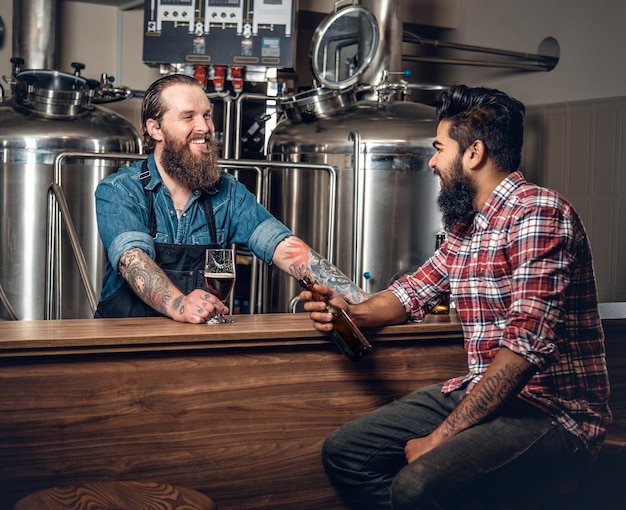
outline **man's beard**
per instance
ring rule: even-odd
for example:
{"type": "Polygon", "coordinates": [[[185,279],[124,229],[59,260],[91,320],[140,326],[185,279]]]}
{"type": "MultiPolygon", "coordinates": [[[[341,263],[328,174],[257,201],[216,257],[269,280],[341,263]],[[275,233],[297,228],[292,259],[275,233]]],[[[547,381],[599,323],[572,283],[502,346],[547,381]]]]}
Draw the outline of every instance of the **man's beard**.
{"type": "Polygon", "coordinates": [[[449,231],[456,225],[473,217],[475,213],[473,207],[473,203],[476,193],[476,189],[472,179],[463,172],[462,160],[459,155],[452,164],[452,176],[449,182],[444,181],[438,198],[438,204],[441,211],[444,228],[449,231]]]}
{"type": "Polygon", "coordinates": [[[189,140],[183,142],[179,142],[171,138],[166,134],[164,138],[164,146],[161,158],[161,163],[165,172],[173,179],[192,190],[211,187],[218,181],[221,171],[217,163],[217,145],[214,139],[207,140],[207,149],[200,154],[193,153],[189,148],[189,140]]]}

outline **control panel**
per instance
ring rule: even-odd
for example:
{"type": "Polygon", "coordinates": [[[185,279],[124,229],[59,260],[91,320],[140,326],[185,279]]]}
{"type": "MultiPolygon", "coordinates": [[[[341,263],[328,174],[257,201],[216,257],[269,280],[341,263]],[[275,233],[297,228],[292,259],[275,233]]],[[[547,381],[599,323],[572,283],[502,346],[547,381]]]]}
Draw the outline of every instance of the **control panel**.
{"type": "Polygon", "coordinates": [[[294,35],[297,0],[145,0],[143,61],[148,65],[171,64],[246,65],[285,68],[294,67],[295,43],[294,35]]]}
{"type": "Polygon", "coordinates": [[[152,28],[156,31],[161,31],[163,26],[163,22],[169,22],[182,24],[186,24],[189,28],[189,32],[193,32],[193,23],[195,12],[194,0],[150,0],[151,6],[151,15],[154,22],[152,28]]]}

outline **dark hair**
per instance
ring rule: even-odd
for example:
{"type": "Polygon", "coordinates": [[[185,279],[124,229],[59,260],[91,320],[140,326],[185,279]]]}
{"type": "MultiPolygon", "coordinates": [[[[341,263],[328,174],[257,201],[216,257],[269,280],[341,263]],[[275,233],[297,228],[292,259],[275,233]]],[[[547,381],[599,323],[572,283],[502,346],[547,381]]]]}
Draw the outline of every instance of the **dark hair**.
{"type": "Polygon", "coordinates": [[[180,84],[202,87],[193,77],[181,74],[172,74],[160,78],[151,84],[146,92],[142,102],[141,115],[141,120],[143,132],[143,148],[145,153],[150,154],[154,149],[155,144],[147,130],[147,120],[154,119],[160,122],[161,118],[167,110],[167,106],[162,97],[162,92],[167,88],[173,85],[180,84]]]}
{"type": "Polygon", "coordinates": [[[449,136],[459,143],[462,153],[476,140],[481,140],[485,146],[488,154],[498,167],[509,172],[519,169],[523,143],[525,107],[522,103],[499,90],[481,87],[471,88],[464,85],[454,85],[442,94],[437,109],[437,115],[440,121],[447,120],[451,123],[449,136]]]}

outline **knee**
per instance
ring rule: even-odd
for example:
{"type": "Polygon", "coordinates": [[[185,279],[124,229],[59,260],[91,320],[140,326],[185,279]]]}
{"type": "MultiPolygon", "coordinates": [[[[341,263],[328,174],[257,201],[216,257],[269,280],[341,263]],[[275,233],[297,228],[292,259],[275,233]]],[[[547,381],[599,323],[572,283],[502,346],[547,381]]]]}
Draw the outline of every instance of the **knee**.
{"type": "Polygon", "coordinates": [[[390,491],[391,507],[395,510],[432,510],[441,508],[436,502],[438,492],[428,480],[428,475],[419,464],[414,463],[410,465],[410,469],[402,469],[397,473],[392,482],[390,491]]]}

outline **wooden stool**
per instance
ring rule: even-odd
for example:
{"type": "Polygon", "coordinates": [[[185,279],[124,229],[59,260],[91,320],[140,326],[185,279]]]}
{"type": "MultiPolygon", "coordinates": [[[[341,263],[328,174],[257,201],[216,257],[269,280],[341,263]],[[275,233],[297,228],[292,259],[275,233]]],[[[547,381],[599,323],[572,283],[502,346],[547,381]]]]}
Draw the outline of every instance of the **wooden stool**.
{"type": "Polygon", "coordinates": [[[161,483],[133,481],[115,481],[113,482],[95,482],[76,485],[51,488],[34,493],[22,499],[14,505],[14,510],[80,510],[84,509],[95,510],[141,510],[155,508],[166,510],[174,510],[180,508],[187,510],[217,510],[216,504],[208,497],[192,489],[161,483]]]}

